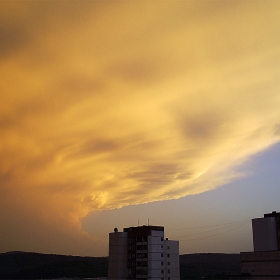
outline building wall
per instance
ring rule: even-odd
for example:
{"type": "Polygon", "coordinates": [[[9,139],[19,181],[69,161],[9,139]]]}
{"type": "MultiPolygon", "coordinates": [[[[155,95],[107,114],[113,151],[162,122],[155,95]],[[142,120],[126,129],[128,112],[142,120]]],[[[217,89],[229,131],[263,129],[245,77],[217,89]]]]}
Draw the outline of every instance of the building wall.
{"type": "Polygon", "coordinates": [[[280,279],[280,213],[273,211],[272,213],[264,214],[264,218],[257,218],[252,220],[253,238],[254,248],[254,252],[240,252],[241,262],[241,273],[248,274],[249,279],[260,280],[280,279]]]}
{"type": "Polygon", "coordinates": [[[112,232],[114,233],[109,233],[109,253],[108,274],[108,279],[111,280],[123,280],[127,279],[128,272],[127,269],[127,233],[125,232],[112,232]]]}
{"type": "Polygon", "coordinates": [[[148,275],[149,279],[160,279],[164,278],[165,273],[164,268],[164,232],[162,231],[152,231],[150,236],[148,236],[148,275]]]}
{"type": "Polygon", "coordinates": [[[278,250],[277,234],[276,227],[275,217],[266,217],[262,218],[252,219],[253,235],[254,250],[255,252],[262,251],[271,251],[278,250]]]}
{"type": "Polygon", "coordinates": [[[250,274],[252,279],[280,279],[280,251],[270,251],[266,252],[243,252],[240,254],[241,258],[241,272],[243,273],[250,274]]]}
{"type": "Polygon", "coordinates": [[[164,227],[154,226],[140,226],[136,227],[124,228],[124,231],[128,233],[128,279],[162,279],[158,277],[160,273],[158,270],[159,259],[158,258],[159,248],[161,248],[160,243],[161,241],[163,244],[164,231],[164,227]]]}
{"type": "Polygon", "coordinates": [[[164,241],[165,257],[165,279],[168,280],[179,280],[180,278],[180,274],[179,255],[179,241],[167,240],[164,241]]]}

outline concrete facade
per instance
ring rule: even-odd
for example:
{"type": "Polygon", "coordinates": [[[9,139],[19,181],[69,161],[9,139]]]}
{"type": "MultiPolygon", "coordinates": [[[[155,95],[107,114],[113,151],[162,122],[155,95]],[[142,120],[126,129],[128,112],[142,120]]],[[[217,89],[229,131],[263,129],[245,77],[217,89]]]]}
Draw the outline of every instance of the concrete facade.
{"type": "Polygon", "coordinates": [[[253,279],[257,280],[264,279],[268,280],[273,279],[280,279],[280,213],[274,212],[268,214],[264,214],[264,218],[257,218],[252,220],[253,240],[254,248],[254,252],[240,252],[241,262],[241,273],[247,275],[249,279],[253,279]]]}
{"type": "Polygon", "coordinates": [[[279,214],[278,216],[279,213],[274,212],[269,215],[270,214],[265,214],[263,218],[259,218],[255,219],[252,220],[253,236],[254,252],[260,251],[270,251],[279,250],[279,239],[280,235],[279,214]]]}
{"type": "Polygon", "coordinates": [[[127,267],[126,263],[127,257],[127,233],[125,232],[117,232],[115,229],[115,232],[109,234],[109,258],[108,275],[110,275],[113,277],[110,279],[116,279],[123,280],[127,279],[127,267]]]}
{"type": "Polygon", "coordinates": [[[164,228],[160,226],[139,226],[137,227],[124,228],[122,232],[115,231],[109,234],[109,267],[108,274],[109,280],[122,279],[134,279],[141,280],[145,279],[164,280],[180,280],[179,261],[179,241],[171,241],[164,238],[164,228]]]}
{"type": "Polygon", "coordinates": [[[250,275],[250,278],[257,279],[280,279],[280,251],[270,251],[266,252],[241,252],[241,273],[245,273],[250,275]]]}
{"type": "Polygon", "coordinates": [[[179,241],[175,241],[166,239],[165,242],[164,246],[165,250],[165,258],[166,256],[165,265],[166,263],[165,271],[167,271],[167,275],[166,279],[180,279],[180,273],[179,266],[180,268],[179,257],[179,241]],[[172,275],[172,277],[168,277],[171,275],[172,275]]]}

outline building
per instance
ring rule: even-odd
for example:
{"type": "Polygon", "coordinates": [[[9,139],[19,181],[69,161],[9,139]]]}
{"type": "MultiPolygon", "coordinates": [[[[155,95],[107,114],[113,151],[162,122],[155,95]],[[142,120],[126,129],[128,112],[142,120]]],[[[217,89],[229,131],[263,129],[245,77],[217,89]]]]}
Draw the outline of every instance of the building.
{"type": "Polygon", "coordinates": [[[265,214],[263,218],[257,218],[252,220],[253,240],[254,252],[241,252],[241,272],[249,276],[249,279],[280,279],[280,213],[275,211],[271,213],[265,214]]]}
{"type": "Polygon", "coordinates": [[[170,280],[180,280],[179,261],[179,241],[172,241],[164,237],[164,227],[160,226],[142,226],[125,228],[120,233],[116,227],[113,232],[109,234],[109,257],[108,280],[117,280],[134,279],[141,280],[145,279],[170,280]]]}
{"type": "Polygon", "coordinates": [[[254,251],[256,252],[263,251],[275,251],[280,249],[280,213],[276,213],[275,211],[273,212],[268,214],[264,214],[264,218],[257,218],[252,220],[253,236],[254,251]]]}

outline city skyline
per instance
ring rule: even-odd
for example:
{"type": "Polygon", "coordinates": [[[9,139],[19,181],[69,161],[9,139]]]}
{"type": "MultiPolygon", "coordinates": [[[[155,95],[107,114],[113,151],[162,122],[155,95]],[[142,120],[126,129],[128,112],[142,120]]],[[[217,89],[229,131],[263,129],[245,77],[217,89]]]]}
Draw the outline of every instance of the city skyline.
{"type": "Polygon", "coordinates": [[[165,226],[167,237],[180,241],[180,253],[211,252],[235,253],[252,249],[251,220],[271,211],[278,211],[280,140],[280,60],[279,17],[280,1],[72,1],[0,1],[0,72],[1,76],[0,131],[0,217],[2,242],[0,252],[13,251],[29,251],[75,255],[103,256],[108,254],[108,233],[115,227],[119,228],[147,224],[165,226]]]}

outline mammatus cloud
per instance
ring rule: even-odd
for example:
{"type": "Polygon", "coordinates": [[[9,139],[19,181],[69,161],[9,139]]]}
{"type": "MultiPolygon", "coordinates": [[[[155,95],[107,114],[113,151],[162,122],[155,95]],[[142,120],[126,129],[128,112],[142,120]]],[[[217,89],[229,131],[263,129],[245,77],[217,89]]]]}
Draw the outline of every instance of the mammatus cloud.
{"type": "Polygon", "coordinates": [[[86,243],[89,237],[81,231],[79,218],[96,209],[108,209],[160,200],[172,199],[216,188],[244,174],[237,173],[236,168],[251,156],[280,141],[279,89],[280,57],[279,42],[280,21],[278,16],[279,2],[215,1],[137,2],[40,2],[1,2],[0,16],[1,42],[0,53],[1,65],[0,141],[1,220],[5,226],[1,234],[10,241],[0,250],[21,249],[28,244],[42,251],[68,252],[68,243],[79,238],[76,248],[86,243]]]}

